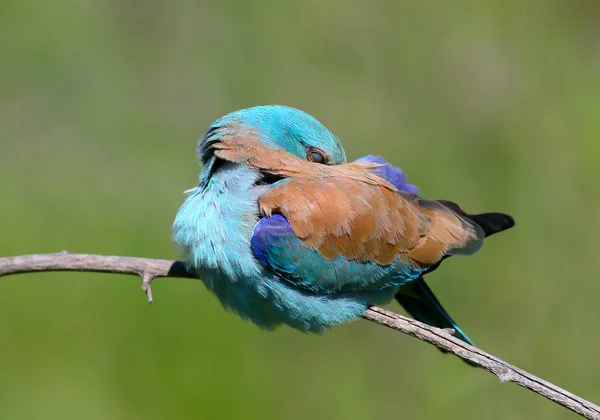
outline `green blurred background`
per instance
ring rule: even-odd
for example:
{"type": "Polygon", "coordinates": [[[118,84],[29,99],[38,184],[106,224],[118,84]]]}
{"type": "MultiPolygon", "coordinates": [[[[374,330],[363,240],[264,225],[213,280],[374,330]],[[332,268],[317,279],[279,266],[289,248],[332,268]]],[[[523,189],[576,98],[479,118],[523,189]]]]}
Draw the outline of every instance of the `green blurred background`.
{"type": "MultiPolygon", "coordinates": [[[[0,4],[0,256],[61,251],[176,258],[170,239],[170,225],[187,189],[197,181],[196,140],[214,119],[235,109],[270,103],[288,104],[313,114],[342,139],[350,160],[369,153],[382,155],[407,171],[426,197],[453,199],[470,211],[507,211],[515,216],[518,228],[492,238],[476,257],[453,259],[429,278],[429,283],[458,322],[481,348],[593,401],[600,402],[600,269],[597,264],[600,232],[600,3],[591,0],[469,1],[428,2],[308,1],[301,2],[56,0],[3,0],[0,4]]],[[[226,312],[198,281],[171,279],[155,281],[156,304],[148,307],[135,277],[81,273],[41,273],[0,279],[0,419],[363,419],[368,418],[565,419],[577,416],[514,385],[502,384],[495,378],[412,338],[363,321],[341,326],[323,336],[308,336],[286,328],[266,333],[226,312]]]]}

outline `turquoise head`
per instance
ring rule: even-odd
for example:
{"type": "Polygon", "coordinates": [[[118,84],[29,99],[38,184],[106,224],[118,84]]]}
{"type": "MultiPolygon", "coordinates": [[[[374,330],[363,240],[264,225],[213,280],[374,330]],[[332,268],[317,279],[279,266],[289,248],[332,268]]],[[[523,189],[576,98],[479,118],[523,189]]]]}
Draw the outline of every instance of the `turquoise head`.
{"type": "Polygon", "coordinates": [[[199,158],[203,164],[207,164],[211,155],[210,144],[219,140],[219,137],[227,135],[243,135],[252,132],[258,140],[264,144],[266,148],[280,148],[293,155],[303,159],[316,160],[323,159],[322,163],[334,165],[345,163],[346,157],[342,146],[337,137],[315,118],[301,110],[281,105],[267,105],[238,110],[226,115],[213,123],[205,135],[200,139],[197,151],[199,158]]]}

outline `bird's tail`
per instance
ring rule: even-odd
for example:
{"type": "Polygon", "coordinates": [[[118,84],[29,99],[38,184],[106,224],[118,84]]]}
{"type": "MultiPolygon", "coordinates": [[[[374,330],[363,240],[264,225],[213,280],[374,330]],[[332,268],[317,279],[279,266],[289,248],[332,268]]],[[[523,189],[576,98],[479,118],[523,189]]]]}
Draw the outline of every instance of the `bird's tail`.
{"type": "Polygon", "coordinates": [[[422,276],[404,286],[399,290],[395,297],[405,310],[414,318],[419,321],[438,328],[445,329],[452,329],[455,331],[454,336],[471,345],[473,345],[472,341],[462,330],[444,309],[424,280],[422,276]]]}

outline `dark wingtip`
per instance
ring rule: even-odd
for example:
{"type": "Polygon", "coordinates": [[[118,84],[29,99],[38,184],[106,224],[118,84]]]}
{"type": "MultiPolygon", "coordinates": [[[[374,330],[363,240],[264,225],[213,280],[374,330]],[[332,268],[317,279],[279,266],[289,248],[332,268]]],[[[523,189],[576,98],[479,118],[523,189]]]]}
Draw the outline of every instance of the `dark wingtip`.
{"type": "Polygon", "coordinates": [[[499,232],[506,230],[515,226],[515,222],[513,217],[507,214],[499,213],[482,213],[484,214],[469,215],[468,217],[480,226],[484,231],[486,237],[499,232]]]}

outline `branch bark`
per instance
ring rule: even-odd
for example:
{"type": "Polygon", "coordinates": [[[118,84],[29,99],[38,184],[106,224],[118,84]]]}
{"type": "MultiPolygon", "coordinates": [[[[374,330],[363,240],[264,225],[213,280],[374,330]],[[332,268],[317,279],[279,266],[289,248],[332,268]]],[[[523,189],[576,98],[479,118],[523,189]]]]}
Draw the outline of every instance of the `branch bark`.
{"type": "MultiPolygon", "coordinates": [[[[600,420],[600,407],[573,394],[553,384],[539,378],[477,348],[469,345],[454,337],[448,332],[386,310],[373,306],[366,311],[363,318],[377,324],[391,328],[431,344],[474,364],[497,376],[501,382],[513,382],[542,396],[588,419],[600,420]]],[[[193,273],[189,273],[182,262],[178,261],[128,257],[81,254],[70,254],[65,251],[55,254],[39,254],[0,258],[0,277],[11,274],[45,271],[73,271],[104,272],[139,275],[142,279],[142,289],[146,294],[150,303],[152,302],[151,280],[159,277],[198,278],[193,273]]]]}

